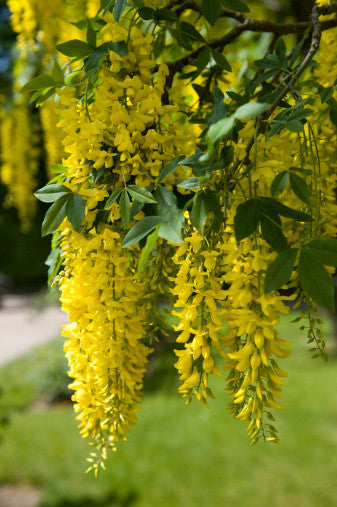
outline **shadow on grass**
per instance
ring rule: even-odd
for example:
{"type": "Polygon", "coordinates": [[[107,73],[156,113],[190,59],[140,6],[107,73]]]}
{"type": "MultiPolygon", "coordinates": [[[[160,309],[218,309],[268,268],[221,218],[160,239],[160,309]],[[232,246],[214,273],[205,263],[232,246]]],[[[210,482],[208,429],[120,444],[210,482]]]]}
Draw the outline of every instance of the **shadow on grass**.
{"type": "Polygon", "coordinates": [[[173,341],[164,341],[156,343],[151,347],[155,350],[150,357],[148,367],[144,377],[144,395],[150,395],[159,392],[169,394],[176,393],[178,385],[178,378],[177,371],[174,366],[174,365],[178,359],[173,350],[178,347],[176,345],[173,341]]]}
{"type": "Polygon", "coordinates": [[[107,507],[132,507],[137,499],[137,494],[134,492],[129,492],[125,494],[121,495],[114,492],[103,498],[98,499],[94,499],[89,497],[83,497],[75,499],[60,498],[53,500],[42,500],[38,507],[107,507]]]}

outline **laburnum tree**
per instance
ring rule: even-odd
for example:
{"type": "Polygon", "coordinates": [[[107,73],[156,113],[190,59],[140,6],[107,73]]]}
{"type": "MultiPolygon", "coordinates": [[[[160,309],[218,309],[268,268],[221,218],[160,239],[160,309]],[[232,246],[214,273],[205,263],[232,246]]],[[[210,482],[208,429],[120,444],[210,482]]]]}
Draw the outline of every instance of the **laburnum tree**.
{"type": "Polygon", "coordinates": [[[289,356],[291,342],[278,334],[279,315],[301,305],[301,315],[295,319],[307,333],[311,357],[326,357],[318,306],[334,311],[334,289],[331,277],[337,264],[336,156],[337,152],[337,2],[318,1],[311,6],[308,20],[276,21],[274,12],[263,3],[237,0],[52,0],[8,0],[14,29],[17,33],[16,94],[2,114],[2,178],[27,219],[33,211],[32,199],[34,172],[34,129],[27,127],[39,106],[44,143],[52,175],[50,182],[34,194],[41,202],[51,203],[42,225],[42,235],[52,234],[52,251],[48,260],[51,283],[60,285],[62,307],[69,315],[69,324],[64,327],[65,346],[80,431],[97,449],[90,455],[90,468],[96,471],[137,420],[144,376],[153,341],[168,332],[169,313],[176,318],[176,365],[181,381],[179,391],[188,405],[194,398],[207,406],[213,395],[208,379],[213,375],[221,376],[231,399],[228,409],[234,418],[246,422],[252,441],[279,442],[274,418],[286,374],[278,363],[289,356]]]}

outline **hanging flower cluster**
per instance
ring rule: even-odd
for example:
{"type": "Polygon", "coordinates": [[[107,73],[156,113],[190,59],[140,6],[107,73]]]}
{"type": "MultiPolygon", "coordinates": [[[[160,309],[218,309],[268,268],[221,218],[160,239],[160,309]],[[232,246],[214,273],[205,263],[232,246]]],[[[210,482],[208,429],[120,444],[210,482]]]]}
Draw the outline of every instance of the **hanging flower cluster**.
{"type": "MultiPolygon", "coordinates": [[[[159,244],[155,253],[155,270],[147,266],[141,279],[137,282],[137,267],[141,249],[134,247],[131,252],[121,247],[128,223],[136,223],[144,217],[142,206],[164,200],[178,175],[168,175],[162,195],[155,199],[146,188],[155,183],[163,166],[178,155],[192,153],[194,148],[193,129],[187,130],[185,123],[179,120],[178,106],[161,104],[167,67],[161,64],[154,78],[152,70],[157,65],[151,57],[152,39],[150,35],[143,36],[137,27],[132,27],[128,55],[121,56],[111,50],[106,57],[106,62],[99,75],[101,82],[95,90],[95,100],[77,100],[77,88],[59,90],[62,118],[59,124],[64,133],[64,148],[67,155],[63,161],[66,170],[63,176],[63,198],[65,207],[69,196],[76,196],[78,207],[85,201],[86,207],[81,234],[73,230],[72,216],[61,224],[59,245],[63,261],[63,270],[58,277],[63,308],[69,313],[70,324],[64,328],[64,336],[68,337],[65,347],[70,366],[69,375],[75,379],[71,387],[75,391],[74,398],[82,435],[93,439],[103,458],[109,447],[115,449],[115,442],[124,438],[129,426],[135,423],[145,366],[150,349],[144,344],[159,330],[165,330],[166,324],[161,322],[159,294],[166,294],[168,286],[167,258],[172,256],[169,245],[159,244]]],[[[106,14],[102,36],[114,43],[125,40],[127,32],[114,21],[111,14],[106,14]]],[[[100,462],[100,458],[92,456],[94,469],[100,462]]]]}
{"type": "Polygon", "coordinates": [[[43,140],[46,157],[46,168],[61,163],[63,155],[62,131],[57,128],[60,112],[53,98],[44,102],[39,113],[36,109],[25,102],[20,90],[27,79],[27,75],[31,76],[36,70],[40,73],[42,69],[48,72],[53,66],[58,68],[58,61],[65,64],[66,58],[62,55],[56,55],[56,45],[79,35],[81,30],[69,22],[76,22],[81,19],[85,10],[91,11],[99,7],[97,0],[73,0],[69,2],[62,0],[42,2],[38,0],[9,0],[8,5],[12,14],[11,21],[13,29],[17,36],[15,51],[19,54],[14,63],[13,76],[13,93],[6,102],[1,99],[2,115],[1,128],[2,132],[1,155],[2,162],[1,181],[8,189],[7,204],[16,207],[23,230],[29,229],[34,218],[37,207],[33,193],[38,188],[37,169],[44,153],[36,148],[43,140]]]}
{"type": "MultiPolygon", "coordinates": [[[[321,33],[336,21],[335,10],[329,11],[329,25],[319,16],[323,3],[317,3],[312,14],[312,34],[305,33],[290,53],[283,38],[272,38],[264,56],[239,72],[238,62],[223,49],[246,29],[254,31],[259,24],[243,14],[248,7],[240,1],[242,12],[228,11],[229,2],[212,10],[205,1],[187,8],[164,1],[117,2],[88,5],[88,16],[76,25],[85,31],[87,37],[65,41],[57,47],[63,55],[74,59],[64,69],[55,65],[44,86],[38,78],[24,86],[43,104],[42,117],[51,164],[59,163],[58,176],[35,194],[43,201],[51,203],[42,226],[43,234],[54,233],[50,273],[60,285],[62,306],[69,316],[70,324],[64,327],[65,347],[81,434],[93,441],[98,453],[91,454],[91,468],[97,472],[110,448],[114,449],[135,422],[151,344],[168,332],[167,312],[177,319],[176,367],[181,381],[179,391],[189,404],[194,397],[208,407],[212,375],[225,376],[229,412],[237,419],[247,422],[251,441],[279,442],[273,410],[281,408],[280,395],[286,374],[279,363],[290,355],[291,342],[278,334],[280,315],[289,312],[290,305],[306,304],[300,318],[307,318],[308,339],[313,356],[326,357],[317,304],[333,311],[333,288],[331,276],[337,263],[337,215],[335,186],[337,103],[335,99],[335,31],[321,33]],[[320,44],[322,48],[313,71],[308,67],[320,44]],[[54,117],[59,114],[59,134],[53,134],[54,117]],[[242,23],[229,32],[233,20],[242,23]],[[57,107],[49,98],[55,91],[57,107]],[[311,50],[305,53],[306,38],[311,50]]],[[[28,35],[37,29],[31,24],[28,35]]]]}
{"type": "MultiPolygon", "coordinates": [[[[71,323],[64,328],[64,334],[68,339],[65,345],[65,352],[70,364],[69,375],[75,379],[70,388],[76,391],[73,397],[82,435],[93,439],[96,447],[104,459],[109,448],[115,449],[115,443],[119,440],[124,440],[130,425],[136,424],[137,419],[136,415],[141,394],[143,374],[150,349],[140,341],[145,335],[145,317],[144,306],[138,303],[146,296],[144,284],[135,282],[134,266],[130,265],[130,256],[121,246],[120,234],[108,226],[99,232],[92,228],[86,238],[79,234],[74,234],[65,228],[62,244],[62,254],[64,258],[64,271],[60,285],[62,292],[61,300],[64,310],[68,312],[71,323]]],[[[101,460],[93,453],[92,460],[96,465],[101,460]]]]}
{"type": "Polygon", "coordinates": [[[0,137],[1,161],[2,163],[0,173],[1,181],[8,187],[9,191],[6,197],[6,205],[10,206],[14,205],[17,208],[18,214],[24,230],[28,229],[37,207],[37,203],[33,193],[38,184],[37,177],[40,153],[39,142],[40,137],[39,126],[36,116],[31,116],[25,103],[19,104],[12,108],[10,114],[3,114],[0,123],[0,137]]]}
{"type": "Polygon", "coordinates": [[[19,58],[23,58],[33,51],[39,51],[39,45],[43,47],[44,56],[46,64],[51,55],[55,54],[55,49],[57,44],[74,36],[78,35],[78,29],[69,22],[75,22],[82,18],[86,10],[93,7],[97,10],[99,6],[99,2],[92,0],[72,0],[70,3],[65,0],[58,0],[42,2],[39,0],[8,0],[8,6],[12,14],[12,25],[14,30],[18,35],[17,47],[21,54],[19,58]]]}
{"type": "Polygon", "coordinates": [[[175,350],[179,358],[176,364],[180,377],[183,382],[179,390],[190,404],[193,395],[208,407],[206,399],[214,397],[211,390],[208,386],[208,377],[210,373],[221,376],[214,355],[217,351],[224,357],[224,346],[228,344],[226,338],[220,335],[223,328],[224,303],[227,296],[226,291],[222,290],[223,275],[223,246],[218,243],[212,249],[200,234],[192,232],[191,236],[187,237],[176,253],[175,258],[179,268],[175,281],[173,292],[176,296],[177,315],[181,321],[174,329],[179,332],[176,342],[185,344],[183,350],[175,350]]]}

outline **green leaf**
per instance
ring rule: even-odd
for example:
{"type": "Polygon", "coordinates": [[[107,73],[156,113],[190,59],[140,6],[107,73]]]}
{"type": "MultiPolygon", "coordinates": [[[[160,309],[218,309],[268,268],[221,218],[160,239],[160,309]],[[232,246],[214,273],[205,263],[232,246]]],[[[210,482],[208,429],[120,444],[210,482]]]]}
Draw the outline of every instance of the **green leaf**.
{"type": "Polygon", "coordinates": [[[234,218],[234,230],[237,243],[238,242],[247,237],[256,231],[259,221],[258,207],[258,203],[257,199],[251,199],[239,205],[237,208],[236,214],[234,218]]]}
{"type": "Polygon", "coordinates": [[[127,1],[125,0],[116,0],[116,2],[113,11],[113,15],[114,19],[117,23],[119,22],[122,15],[127,4],[127,1]]]}
{"type": "Polygon", "coordinates": [[[141,201],[134,200],[131,207],[131,216],[132,218],[136,216],[143,208],[145,203],[139,202],[141,201]]]}
{"type": "Polygon", "coordinates": [[[270,105],[266,103],[253,102],[242,105],[234,114],[234,118],[242,120],[243,119],[253,118],[259,115],[265,111],[270,107],[270,105]]]}
{"type": "Polygon", "coordinates": [[[213,221],[212,228],[215,232],[219,232],[220,227],[224,220],[223,208],[219,200],[220,194],[217,192],[209,189],[205,189],[205,195],[207,200],[208,212],[213,212],[213,221]]]}
{"type": "Polygon", "coordinates": [[[294,48],[292,51],[290,62],[290,66],[292,67],[295,64],[298,57],[306,40],[311,29],[309,26],[302,38],[294,48]]]}
{"type": "Polygon", "coordinates": [[[154,41],[153,45],[153,49],[154,57],[158,58],[163,51],[165,47],[166,37],[166,30],[164,29],[158,33],[157,34],[154,41]]]}
{"type": "Polygon", "coordinates": [[[224,102],[224,95],[222,91],[216,86],[214,89],[213,95],[214,99],[213,98],[214,104],[214,110],[212,114],[209,118],[208,121],[208,125],[211,126],[211,125],[216,123],[220,120],[227,117],[227,107],[225,103],[224,102]]]}
{"type": "Polygon", "coordinates": [[[196,61],[196,65],[199,73],[208,65],[210,58],[210,52],[208,47],[207,47],[203,49],[199,54],[196,61]]]}
{"type": "Polygon", "coordinates": [[[195,189],[199,188],[200,184],[199,183],[199,178],[195,177],[190,177],[179,184],[176,186],[180,188],[191,189],[195,189]]]}
{"type": "MultiPolygon", "coordinates": [[[[193,83],[192,86],[200,98],[205,97],[205,100],[209,101],[209,99],[211,95],[209,90],[204,86],[198,85],[200,84],[193,83]]],[[[206,123],[205,119],[197,115],[199,114],[194,114],[196,115],[191,116],[192,123],[196,123],[200,124],[202,123],[206,123]]]]}
{"type": "Polygon", "coordinates": [[[115,0],[101,0],[100,10],[104,9],[103,12],[103,16],[109,9],[111,12],[111,8],[114,3],[115,0]]]}
{"type": "Polygon", "coordinates": [[[89,19],[88,18],[87,35],[87,42],[92,49],[95,49],[96,47],[96,38],[97,38],[95,30],[93,28],[91,23],[89,19]]]}
{"type": "Polygon", "coordinates": [[[309,248],[313,255],[318,259],[325,265],[337,267],[337,239],[327,239],[324,238],[320,239],[316,239],[311,241],[307,243],[306,248],[309,248]]]}
{"type": "Polygon", "coordinates": [[[318,90],[321,100],[321,104],[326,103],[330,105],[336,105],[335,100],[334,98],[333,100],[334,91],[335,91],[334,87],[330,87],[324,88],[322,85],[319,91],[318,90]]]}
{"type": "Polygon", "coordinates": [[[274,54],[268,54],[265,58],[258,60],[254,62],[258,69],[267,69],[280,70],[282,69],[282,65],[279,60],[277,56],[274,54]]]}
{"type": "Polygon", "coordinates": [[[60,164],[53,164],[49,169],[51,173],[61,174],[65,172],[66,171],[66,167],[64,165],[60,164]]]}
{"type": "Polygon", "coordinates": [[[155,191],[154,196],[157,202],[156,205],[156,211],[158,215],[164,217],[164,221],[168,221],[172,219],[178,215],[180,211],[177,204],[177,197],[171,191],[164,187],[159,186],[155,191]]]}
{"type": "Polygon", "coordinates": [[[298,108],[292,112],[291,117],[290,115],[291,120],[302,120],[311,115],[314,113],[314,110],[312,109],[300,107],[298,108]]]}
{"type": "Polygon", "coordinates": [[[43,202],[49,203],[55,201],[61,197],[67,194],[72,193],[69,188],[61,184],[49,184],[36,191],[34,194],[36,198],[43,202]]]}
{"type": "Polygon", "coordinates": [[[124,227],[125,225],[126,227],[129,223],[131,218],[131,214],[130,201],[127,190],[124,189],[121,194],[121,196],[119,202],[119,210],[124,227]]]}
{"type": "Polygon", "coordinates": [[[129,52],[128,47],[125,41],[120,41],[118,42],[111,42],[107,43],[110,50],[114,52],[120,56],[124,56],[128,55],[129,52]]]}
{"type": "Polygon", "coordinates": [[[147,241],[140,258],[137,270],[137,275],[139,279],[141,277],[140,276],[146,264],[147,260],[157,241],[158,235],[158,230],[159,226],[156,226],[156,229],[147,237],[147,241]]]}
{"type": "Polygon", "coordinates": [[[159,237],[176,244],[179,244],[183,242],[182,234],[182,230],[185,224],[185,218],[182,212],[180,212],[169,221],[165,222],[159,227],[158,232],[159,237]]]}
{"type": "Polygon", "coordinates": [[[251,86],[251,90],[253,90],[253,92],[258,84],[268,80],[273,77],[274,77],[276,73],[275,69],[274,69],[264,72],[256,77],[251,86]]]}
{"type": "Polygon", "coordinates": [[[299,280],[303,289],[311,298],[315,302],[330,311],[334,312],[335,307],[334,300],[334,288],[331,276],[323,265],[309,249],[303,248],[300,254],[298,269],[299,280]]]}
{"type": "Polygon", "coordinates": [[[260,212],[259,216],[261,227],[262,234],[264,238],[268,243],[275,251],[280,252],[288,247],[287,241],[282,231],[282,225],[281,220],[279,216],[276,212],[273,213],[263,214],[260,212]]]}
{"type": "Polygon", "coordinates": [[[210,152],[206,152],[206,153],[201,156],[200,155],[199,162],[201,163],[205,170],[211,170],[212,165],[214,160],[214,158],[210,152]]]}
{"type": "Polygon", "coordinates": [[[217,123],[211,125],[206,136],[208,144],[213,145],[220,139],[221,139],[229,134],[233,128],[234,124],[234,117],[230,117],[219,120],[217,123]]]}
{"type": "Polygon", "coordinates": [[[293,171],[302,173],[306,175],[310,175],[312,174],[312,170],[308,169],[305,169],[301,167],[291,166],[289,167],[289,171],[293,171]]]}
{"type": "Polygon", "coordinates": [[[220,163],[223,168],[225,168],[229,166],[234,160],[234,147],[232,146],[224,146],[221,151],[220,156],[220,163]]]}
{"type": "Polygon", "coordinates": [[[202,0],[201,5],[201,11],[207,21],[213,26],[214,26],[216,22],[219,18],[221,13],[221,6],[219,2],[219,0],[202,0]]]}
{"type": "Polygon", "coordinates": [[[281,38],[280,36],[275,45],[274,51],[279,60],[282,65],[285,65],[287,62],[286,55],[287,51],[285,43],[282,37],[281,38]]]}
{"type": "Polygon", "coordinates": [[[294,265],[297,253],[297,249],[287,248],[280,253],[276,258],[268,267],[266,271],[265,279],[264,284],[264,292],[268,293],[272,291],[275,291],[281,288],[289,281],[294,265]]]}
{"type": "Polygon", "coordinates": [[[178,29],[181,34],[189,39],[194,42],[198,41],[201,42],[205,43],[206,42],[202,35],[199,32],[193,25],[187,22],[184,21],[179,23],[178,29]]]}
{"type": "Polygon", "coordinates": [[[82,70],[81,68],[77,68],[75,71],[71,72],[66,76],[65,80],[65,84],[68,85],[77,85],[80,83],[81,79],[81,75],[82,70]]]}
{"type": "Polygon", "coordinates": [[[183,158],[183,159],[180,163],[180,165],[185,165],[192,168],[192,171],[194,175],[198,177],[200,176],[204,176],[205,174],[205,169],[204,165],[199,161],[200,157],[202,157],[203,153],[197,145],[195,154],[194,154],[187,158],[183,158]]]}
{"type": "Polygon", "coordinates": [[[93,48],[89,46],[86,42],[76,39],[75,39],[56,45],[56,49],[63,54],[70,57],[83,58],[90,55],[93,51],[93,48]]]}
{"type": "Polygon", "coordinates": [[[75,192],[70,194],[67,198],[66,207],[66,214],[71,223],[71,224],[75,231],[80,233],[81,231],[83,219],[85,212],[86,205],[84,199],[79,194],[75,192]]]}
{"type": "Polygon", "coordinates": [[[157,202],[153,197],[151,193],[144,188],[136,185],[128,185],[127,190],[132,197],[136,200],[145,203],[155,203],[157,202]]]}
{"type": "Polygon", "coordinates": [[[158,179],[158,183],[159,183],[167,176],[171,173],[180,165],[181,165],[181,162],[184,158],[184,156],[179,156],[162,169],[158,179]]]}
{"type": "Polygon", "coordinates": [[[158,21],[162,20],[169,21],[173,21],[177,20],[177,14],[172,10],[168,8],[164,7],[156,10],[156,15],[155,20],[158,21]]]}
{"type": "Polygon", "coordinates": [[[110,195],[106,202],[105,207],[105,209],[109,208],[114,202],[116,202],[120,194],[122,193],[123,189],[122,187],[115,189],[110,195]]]}
{"type": "Polygon", "coordinates": [[[29,100],[29,103],[33,103],[44,94],[44,89],[40,89],[40,90],[35,91],[31,96],[29,100]]]}
{"type": "Polygon", "coordinates": [[[87,30],[88,24],[88,18],[83,18],[76,22],[71,22],[71,24],[80,30],[87,30]]]}
{"type": "Polygon", "coordinates": [[[335,126],[337,126],[337,108],[334,104],[330,106],[329,116],[331,123],[335,126]]]}
{"type": "Polygon", "coordinates": [[[96,32],[100,31],[106,24],[106,21],[103,19],[99,17],[92,17],[94,18],[90,18],[90,22],[93,28],[96,32]]]}
{"type": "Polygon", "coordinates": [[[269,137],[271,137],[277,134],[279,134],[284,127],[285,126],[284,123],[275,121],[271,128],[269,132],[269,137]]]}
{"type": "Polygon", "coordinates": [[[56,82],[51,76],[46,74],[42,74],[33,79],[27,83],[22,87],[21,92],[25,92],[42,89],[53,87],[57,86],[57,84],[62,84],[62,82],[56,82]]]}
{"type": "Polygon", "coordinates": [[[164,219],[163,217],[153,216],[148,216],[137,222],[129,231],[126,235],[124,239],[122,244],[123,248],[127,248],[135,244],[150,233],[157,225],[163,223],[164,219]]]}
{"type": "Polygon", "coordinates": [[[312,222],[313,218],[307,213],[296,210],[285,205],[279,201],[275,199],[267,197],[262,197],[258,199],[263,203],[264,206],[272,206],[281,216],[292,219],[302,222],[312,222]]]}
{"type": "Polygon", "coordinates": [[[231,66],[223,54],[217,50],[211,49],[211,52],[214,59],[217,65],[223,70],[230,72],[232,71],[232,67],[231,66]]]}
{"type": "Polygon", "coordinates": [[[290,184],[293,191],[297,197],[305,203],[311,206],[312,200],[311,190],[304,179],[293,172],[290,172],[289,179],[290,177],[290,184]]]}
{"type": "Polygon", "coordinates": [[[284,124],[285,127],[292,132],[298,133],[303,131],[303,124],[301,121],[297,120],[290,120],[284,124]]]}
{"type": "Polygon", "coordinates": [[[57,61],[55,59],[52,71],[52,76],[55,81],[60,82],[64,82],[64,77],[63,72],[57,61]]]}
{"type": "Polygon", "coordinates": [[[205,223],[209,212],[209,208],[206,195],[203,193],[199,193],[194,197],[193,204],[191,212],[191,217],[192,223],[197,229],[201,230],[205,223]]]}
{"type": "Polygon", "coordinates": [[[58,273],[62,264],[63,258],[62,260],[61,251],[60,247],[56,247],[51,250],[51,251],[45,263],[48,267],[48,284],[51,285],[55,277],[58,273]]]}
{"type": "MultiPolygon", "coordinates": [[[[38,106],[40,105],[53,95],[54,95],[55,90],[54,88],[50,88],[48,89],[43,91],[43,93],[40,93],[39,97],[36,101],[36,106],[38,106]]],[[[63,83],[62,84],[63,86],[63,83]]]]}
{"type": "Polygon", "coordinates": [[[154,20],[156,24],[160,21],[162,20],[169,21],[174,21],[177,19],[177,15],[171,10],[167,8],[159,8],[155,9],[141,5],[138,9],[138,13],[142,19],[147,20],[154,20]]]}
{"type": "Polygon", "coordinates": [[[283,171],[277,175],[274,179],[271,185],[271,194],[273,197],[277,197],[279,195],[284,191],[287,185],[289,178],[289,172],[287,171],[283,171]]]}
{"type": "Polygon", "coordinates": [[[138,13],[141,18],[145,20],[155,19],[156,17],[156,10],[152,8],[148,7],[139,7],[138,9],[138,13]]]}
{"type": "Polygon", "coordinates": [[[49,184],[62,184],[62,183],[65,179],[65,175],[62,173],[58,173],[58,174],[51,179],[50,178],[49,184]]]}
{"type": "Polygon", "coordinates": [[[108,48],[103,44],[94,50],[92,54],[85,60],[84,65],[84,69],[86,73],[87,76],[98,69],[100,63],[107,52],[108,48]]]}
{"type": "Polygon", "coordinates": [[[75,26],[82,31],[87,30],[89,22],[92,26],[92,27],[96,32],[100,30],[106,25],[106,21],[105,21],[101,18],[96,16],[96,17],[87,18],[83,18],[80,20],[76,22],[71,22],[71,24],[75,26]]]}
{"type": "Polygon", "coordinates": [[[226,93],[234,102],[240,106],[246,103],[246,98],[239,94],[233,91],[228,90],[226,93]]]}
{"type": "Polygon", "coordinates": [[[57,199],[48,210],[43,221],[41,231],[43,236],[47,235],[54,232],[60,225],[66,217],[66,207],[67,199],[68,195],[64,195],[57,199]]]}
{"type": "Polygon", "coordinates": [[[250,10],[248,6],[245,3],[240,0],[220,0],[223,5],[227,8],[233,10],[237,12],[250,12],[250,10]]]}

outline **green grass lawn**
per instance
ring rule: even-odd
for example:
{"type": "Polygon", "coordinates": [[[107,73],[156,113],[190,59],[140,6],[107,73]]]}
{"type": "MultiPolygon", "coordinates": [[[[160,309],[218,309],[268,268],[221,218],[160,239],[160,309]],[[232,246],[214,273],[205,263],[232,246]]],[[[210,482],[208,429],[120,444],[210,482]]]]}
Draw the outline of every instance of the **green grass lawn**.
{"type": "Polygon", "coordinates": [[[337,361],[332,356],[327,365],[318,360],[311,360],[306,350],[305,337],[297,329],[298,325],[289,325],[290,317],[285,317],[281,326],[281,335],[293,342],[293,355],[280,365],[291,374],[286,383],[282,400],[283,411],[277,413],[281,439],[279,446],[262,444],[250,447],[244,423],[233,421],[226,411],[226,399],[220,379],[215,381],[216,399],[209,410],[195,403],[187,407],[172,389],[158,390],[145,396],[137,425],[130,434],[128,441],[108,460],[106,472],[101,473],[97,479],[84,474],[89,447],[78,435],[72,409],[65,406],[16,411],[3,433],[3,439],[0,445],[0,482],[29,482],[43,489],[43,506],[76,507],[140,506],[145,507],[244,506],[307,507],[336,506],[337,499],[337,361]]]}

